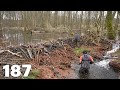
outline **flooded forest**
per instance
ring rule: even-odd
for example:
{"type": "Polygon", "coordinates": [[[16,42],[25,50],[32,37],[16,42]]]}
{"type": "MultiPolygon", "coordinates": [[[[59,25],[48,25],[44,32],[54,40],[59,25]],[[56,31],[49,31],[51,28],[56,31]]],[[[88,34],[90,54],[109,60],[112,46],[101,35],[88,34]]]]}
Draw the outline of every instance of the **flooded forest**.
{"type": "Polygon", "coordinates": [[[120,77],[120,11],[0,11],[0,79],[119,79],[120,77]],[[82,67],[82,63],[80,63],[80,58],[83,54],[83,51],[87,51],[88,55],[92,56],[94,62],[90,66],[88,74],[80,74],[80,68],[82,67]],[[30,71],[26,77],[24,77],[26,71],[23,67],[18,70],[18,66],[22,66],[23,65],[31,65],[30,71]],[[7,70],[12,70],[11,73],[8,73],[7,70]],[[17,65],[15,69],[11,67],[17,65]],[[8,64],[11,68],[7,67],[8,64]]]}

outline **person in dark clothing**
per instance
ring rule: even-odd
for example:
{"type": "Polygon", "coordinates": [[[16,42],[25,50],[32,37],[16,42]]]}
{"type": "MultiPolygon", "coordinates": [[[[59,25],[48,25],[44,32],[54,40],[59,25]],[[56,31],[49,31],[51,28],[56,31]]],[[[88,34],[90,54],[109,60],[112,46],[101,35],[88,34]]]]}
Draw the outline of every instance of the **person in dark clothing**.
{"type": "Polygon", "coordinates": [[[75,34],[74,37],[73,42],[74,40],[75,45],[78,46],[78,44],[80,41],[80,35],[79,34],[75,34]]]}

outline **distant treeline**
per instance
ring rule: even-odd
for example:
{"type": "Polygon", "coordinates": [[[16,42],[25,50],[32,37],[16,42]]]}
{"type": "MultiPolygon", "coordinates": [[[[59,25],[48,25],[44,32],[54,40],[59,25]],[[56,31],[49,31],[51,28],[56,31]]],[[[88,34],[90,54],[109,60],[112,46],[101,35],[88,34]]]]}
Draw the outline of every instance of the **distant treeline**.
{"type": "Polygon", "coordinates": [[[63,29],[72,30],[76,29],[80,30],[80,34],[82,32],[84,33],[93,32],[99,36],[97,37],[105,36],[109,39],[115,39],[117,33],[118,35],[119,31],[119,22],[120,12],[118,11],[0,11],[0,26],[1,30],[3,27],[24,27],[25,30],[34,30],[35,28],[39,28],[39,30],[49,30],[53,29],[57,30],[62,28],[63,29]]]}

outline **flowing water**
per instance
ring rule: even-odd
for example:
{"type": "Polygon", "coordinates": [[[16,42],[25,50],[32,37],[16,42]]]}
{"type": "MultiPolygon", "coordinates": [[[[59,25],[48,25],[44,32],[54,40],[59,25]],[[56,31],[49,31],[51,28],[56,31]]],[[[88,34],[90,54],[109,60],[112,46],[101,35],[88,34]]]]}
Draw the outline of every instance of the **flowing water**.
{"type": "MultiPolygon", "coordinates": [[[[74,64],[71,65],[72,69],[75,70],[76,75],[72,77],[75,79],[119,79],[120,77],[117,71],[116,73],[109,65],[109,62],[113,59],[103,59],[102,61],[96,62],[95,63],[90,65],[90,68],[89,73],[87,77],[82,76],[81,77],[79,73],[80,65],[74,64]]],[[[119,45],[117,41],[114,45],[113,43],[113,47],[112,50],[108,51],[107,52],[105,56],[106,58],[108,56],[109,57],[111,53],[112,53],[116,52],[119,48],[119,45]]]]}

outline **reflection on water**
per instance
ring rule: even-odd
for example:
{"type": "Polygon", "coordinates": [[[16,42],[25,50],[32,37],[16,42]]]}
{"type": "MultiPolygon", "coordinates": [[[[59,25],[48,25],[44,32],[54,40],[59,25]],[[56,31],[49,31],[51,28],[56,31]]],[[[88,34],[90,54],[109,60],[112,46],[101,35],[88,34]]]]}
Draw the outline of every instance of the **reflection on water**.
{"type": "Polygon", "coordinates": [[[47,41],[60,38],[66,38],[71,36],[67,33],[53,33],[55,32],[49,33],[31,33],[30,31],[26,31],[26,32],[22,30],[3,30],[3,35],[4,41],[5,39],[8,43],[9,41],[9,45],[16,45],[25,44],[34,43],[34,44],[38,43],[42,41],[47,41]]]}

